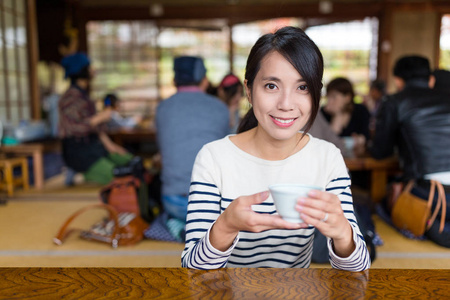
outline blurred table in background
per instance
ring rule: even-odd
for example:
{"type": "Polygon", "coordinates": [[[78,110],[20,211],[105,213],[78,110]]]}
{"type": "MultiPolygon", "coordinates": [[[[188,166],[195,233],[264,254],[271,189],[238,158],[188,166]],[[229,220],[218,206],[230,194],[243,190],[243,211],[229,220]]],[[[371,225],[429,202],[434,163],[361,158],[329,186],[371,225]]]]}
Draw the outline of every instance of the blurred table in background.
{"type": "Polygon", "coordinates": [[[33,169],[34,185],[37,190],[43,189],[44,185],[44,175],[43,154],[46,152],[61,152],[61,142],[57,139],[50,139],[48,140],[44,140],[37,142],[24,143],[16,145],[10,145],[0,146],[0,152],[3,153],[16,156],[23,156],[32,157],[33,169]]]}
{"type": "Polygon", "coordinates": [[[361,157],[344,157],[345,162],[347,167],[350,171],[370,171],[371,176],[370,181],[370,196],[373,202],[378,203],[385,197],[387,192],[388,176],[393,173],[401,171],[400,170],[398,157],[390,157],[385,159],[377,160],[371,157],[365,156],[361,157]]]}
{"type": "Polygon", "coordinates": [[[150,142],[156,142],[156,129],[140,128],[135,128],[133,129],[125,129],[109,132],[108,134],[114,142],[122,146],[129,142],[143,142],[141,141],[150,142]]]}
{"type": "Polygon", "coordinates": [[[450,299],[450,291],[449,286],[450,270],[398,269],[373,269],[362,272],[352,272],[333,269],[307,269],[289,268],[285,269],[269,268],[236,268],[212,270],[196,270],[184,268],[0,268],[0,299],[163,299],[412,299],[450,299]]]}

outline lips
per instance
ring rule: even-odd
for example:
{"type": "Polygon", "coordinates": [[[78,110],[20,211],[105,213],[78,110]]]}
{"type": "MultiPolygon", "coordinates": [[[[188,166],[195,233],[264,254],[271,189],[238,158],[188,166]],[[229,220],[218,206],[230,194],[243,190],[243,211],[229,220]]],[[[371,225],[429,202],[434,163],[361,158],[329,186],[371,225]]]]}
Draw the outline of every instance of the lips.
{"type": "Polygon", "coordinates": [[[272,116],[271,117],[275,124],[281,127],[288,127],[294,124],[294,121],[298,118],[280,118],[272,116]]]}

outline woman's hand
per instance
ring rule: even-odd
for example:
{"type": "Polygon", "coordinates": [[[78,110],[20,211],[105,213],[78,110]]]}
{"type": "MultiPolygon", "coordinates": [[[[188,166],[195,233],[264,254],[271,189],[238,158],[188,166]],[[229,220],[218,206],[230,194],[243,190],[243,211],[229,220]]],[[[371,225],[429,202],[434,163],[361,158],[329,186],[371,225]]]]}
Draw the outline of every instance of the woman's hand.
{"type": "Polygon", "coordinates": [[[257,213],[252,210],[252,205],[259,204],[266,200],[269,195],[268,191],[259,193],[248,196],[242,196],[234,200],[218,218],[210,233],[210,242],[212,246],[221,251],[227,250],[232,244],[239,231],[261,232],[262,231],[272,229],[296,229],[308,227],[308,224],[301,224],[291,223],[284,220],[278,215],[273,215],[257,213]]]}
{"type": "Polygon", "coordinates": [[[344,215],[339,198],[331,193],[314,190],[309,192],[308,198],[300,198],[297,202],[296,208],[300,213],[301,218],[307,223],[315,227],[324,235],[333,239],[334,250],[337,255],[341,257],[347,257],[354,251],[355,247],[353,240],[353,234],[351,226],[344,215]]]}

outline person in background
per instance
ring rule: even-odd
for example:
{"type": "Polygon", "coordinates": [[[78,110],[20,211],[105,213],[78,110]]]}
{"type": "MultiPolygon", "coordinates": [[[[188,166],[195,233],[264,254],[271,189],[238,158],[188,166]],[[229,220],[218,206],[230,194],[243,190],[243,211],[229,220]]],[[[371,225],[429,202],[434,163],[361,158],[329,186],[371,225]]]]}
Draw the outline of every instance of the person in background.
{"type": "Polygon", "coordinates": [[[370,267],[369,254],[354,216],[350,186],[350,180],[341,152],[333,144],[315,138],[307,133],[318,112],[322,85],[323,59],[319,49],[299,27],[284,27],[275,32],[260,37],[252,48],[247,61],[244,85],[252,107],[242,121],[237,134],[207,144],[198,153],[192,172],[186,228],[186,242],[182,257],[182,267],[205,269],[215,269],[225,267],[293,267],[305,268],[310,266],[315,227],[327,237],[330,262],[334,268],[356,271],[364,270],[370,267]],[[273,183],[296,183],[321,187],[323,191],[316,190],[304,198],[299,198],[295,207],[305,223],[290,223],[279,216],[267,189],[273,183]]]}
{"type": "Polygon", "coordinates": [[[368,96],[364,100],[364,104],[369,111],[371,116],[370,119],[369,128],[372,136],[375,129],[376,115],[379,107],[382,101],[382,99],[386,94],[386,83],[382,80],[375,80],[371,82],[368,96]]]}
{"type": "Polygon", "coordinates": [[[229,110],[230,122],[230,133],[234,134],[237,132],[238,126],[241,118],[240,117],[239,105],[243,95],[243,86],[241,81],[236,75],[232,74],[227,74],[222,80],[219,85],[217,89],[217,95],[227,106],[229,110]]]}
{"type": "Polygon", "coordinates": [[[110,108],[96,114],[95,104],[89,97],[88,92],[91,79],[90,61],[87,56],[81,53],[76,53],[65,58],[64,65],[66,72],[66,76],[70,78],[71,84],[67,91],[63,95],[60,99],[58,104],[59,112],[59,124],[58,128],[59,136],[62,140],[63,157],[67,166],[77,172],[83,173],[86,180],[96,182],[102,184],[108,184],[113,178],[113,169],[115,166],[124,165],[130,161],[132,157],[125,149],[111,141],[111,140],[105,132],[105,123],[110,120],[112,112],[110,108]]]}
{"type": "Polygon", "coordinates": [[[142,116],[124,117],[120,114],[120,99],[114,94],[107,94],[104,98],[104,109],[111,109],[111,118],[107,124],[109,130],[130,129],[136,127],[142,120],[142,116]]]}
{"type": "Polygon", "coordinates": [[[438,69],[433,72],[434,81],[433,84],[433,88],[437,89],[450,93],[450,71],[441,69],[438,69]]]}
{"type": "Polygon", "coordinates": [[[180,226],[171,226],[179,229],[171,231],[179,240],[184,240],[184,225],[186,221],[187,206],[192,168],[196,155],[203,145],[214,140],[222,138],[229,133],[229,112],[227,107],[219,98],[206,94],[205,90],[208,85],[204,63],[200,57],[188,56],[182,56],[174,59],[174,82],[177,88],[176,94],[161,102],[157,107],[155,121],[157,133],[157,141],[161,157],[162,167],[161,171],[162,191],[162,200],[163,208],[170,218],[177,221],[180,226]]]}
{"type": "Polygon", "coordinates": [[[322,107],[321,111],[326,119],[330,124],[331,129],[338,135],[341,137],[353,137],[353,148],[359,148],[363,147],[370,137],[369,129],[370,113],[364,105],[355,103],[354,100],[355,95],[353,87],[351,83],[348,79],[342,77],[338,77],[329,82],[326,88],[327,97],[327,101],[326,105],[322,107]]]}
{"type": "MultiPolygon", "coordinates": [[[[441,182],[444,187],[447,199],[445,228],[443,232],[439,231],[439,221],[434,222],[430,230],[426,231],[425,236],[436,243],[445,247],[450,247],[450,137],[450,103],[448,94],[438,88],[430,88],[433,82],[428,59],[421,56],[404,56],[397,61],[393,69],[394,80],[398,93],[386,96],[380,107],[377,115],[375,135],[369,150],[372,156],[377,159],[382,159],[393,155],[397,150],[405,182],[414,179],[417,183],[411,192],[424,198],[428,198],[431,179],[441,182]]],[[[441,220],[440,213],[435,220],[441,220]]]]}

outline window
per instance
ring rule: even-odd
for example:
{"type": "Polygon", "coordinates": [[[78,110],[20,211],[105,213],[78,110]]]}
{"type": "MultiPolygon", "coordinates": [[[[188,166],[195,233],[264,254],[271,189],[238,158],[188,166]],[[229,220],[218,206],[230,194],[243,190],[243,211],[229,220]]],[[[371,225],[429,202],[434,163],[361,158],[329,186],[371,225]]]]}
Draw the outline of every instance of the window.
{"type": "MultiPolygon", "coordinates": [[[[319,47],[324,57],[324,85],[337,76],[343,76],[348,78],[353,83],[357,96],[357,100],[361,100],[361,95],[367,94],[370,81],[375,79],[377,66],[378,22],[377,18],[366,18],[365,20],[339,23],[309,27],[305,31],[308,35],[319,47]]],[[[234,70],[242,79],[244,75],[246,60],[251,47],[262,34],[272,32],[281,27],[289,25],[303,27],[303,23],[301,19],[289,18],[281,18],[250,23],[233,26],[233,41],[235,49],[234,64],[234,70]]]]}
{"type": "Polygon", "coordinates": [[[25,0],[5,0],[0,2],[0,119],[9,121],[13,126],[21,120],[30,118],[31,114],[31,108],[28,67],[26,16],[25,0]]]}
{"type": "Polygon", "coordinates": [[[193,55],[203,57],[208,71],[207,75],[211,82],[218,84],[222,77],[229,71],[228,46],[228,28],[220,19],[211,21],[187,21],[180,25],[175,21],[167,21],[157,25],[153,22],[145,21],[122,22],[114,21],[89,22],[87,26],[89,54],[95,74],[92,84],[92,98],[100,103],[106,93],[116,93],[122,101],[121,109],[124,115],[142,114],[152,123],[158,101],[171,95],[176,91],[173,82],[173,57],[181,55],[193,55]]]}
{"type": "Polygon", "coordinates": [[[101,103],[106,93],[115,93],[121,100],[121,106],[125,114],[150,114],[158,96],[158,54],[156,44],[158,30],[154,22],[127,22],[106,21],[102,22],[91,22],[87,24],[89,56],[92,62],[92,67],[95,74],[92,84],[91,97],[101,103]]]}
{"type": "Polygon", "coordinates": [[[450,70],[450,14],[447,14],[442,17],[441,27],[440,42],[440,51],[439,68],[444,69],[450,70]]]}

